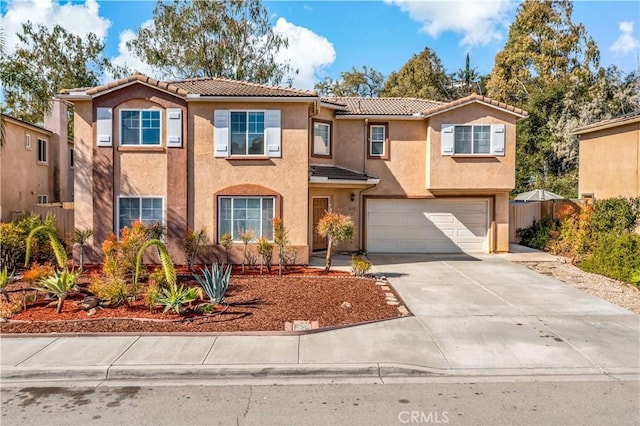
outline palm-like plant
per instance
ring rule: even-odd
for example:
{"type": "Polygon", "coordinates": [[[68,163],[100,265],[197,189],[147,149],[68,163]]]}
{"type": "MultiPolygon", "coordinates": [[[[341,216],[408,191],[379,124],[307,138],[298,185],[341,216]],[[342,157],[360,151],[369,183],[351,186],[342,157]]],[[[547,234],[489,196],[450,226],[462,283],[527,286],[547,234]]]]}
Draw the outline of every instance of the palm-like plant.
{"type": "Polygon", "coordinates": [[[161,241],[157,239],[153,239],[144,243],[138,251],[136,261],[136,267],[134,279],[134,284],[137,285],[140,275],[144,253],[150,246],[155,246],[158,250],[162,264],[162,268],[165,274],[166,280],[170,288],[177,287],[177,276],[173,262],[170,257],[165,244],[161,241]]]}
{"type": "Polygon", "coordinates": [[[228,288],[232,268],[230,264],[225,269],[220,267],[214,262],[210,271],[206,266],[202,271],[202,275],[193,275],[194,277],[202,287],[212,303],[222,303],[224,300],[225,294],[228,288]]]}
{"type": "Polygon", "coordinates": [[[93,230],[89,229],[76,229],[73,236],[72,241],[75,244],[79,245],[80,249],[80,269],[83,270],[83,262],[84,248],[87,242],[93,235],[93,230]]]}
{"type": "Polygon", "coordinates": [[[52,294],[58,298],[58,302],[56,312],[60,313],[62,309],[64,301],[70,291],[76,290],[77,279],[79,274],[75,271],[70,271],[66,268],[62,270],[54,272],[54,275],[40,281],[39,286],[35,290],[43,291],[52,294]]]}

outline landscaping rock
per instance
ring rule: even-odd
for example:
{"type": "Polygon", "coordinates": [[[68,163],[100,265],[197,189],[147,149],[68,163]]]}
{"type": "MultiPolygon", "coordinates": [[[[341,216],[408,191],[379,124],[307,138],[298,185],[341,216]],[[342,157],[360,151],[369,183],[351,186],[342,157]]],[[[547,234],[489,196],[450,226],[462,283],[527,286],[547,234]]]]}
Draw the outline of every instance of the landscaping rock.
{"type": "Polygon", "coordinates": [[[78,305],[79,308],[85,310],[89,310],[98,306],[99,302],[99,299],[95,297],[89,296],[91,297],[87,297],[81,302],[78,305]]]}
{"type": "Polygon", "coordinates": [[[348,309],[352,308],[352,304],[346,301],[342,303],[341,306],[344,309],[348,309]]]}
{"type": "Polygon", "coordinates": [[[88,316],[91,316],[97,313],[97,309],[94,307],[95,308],[88,309],[86,312],[88,316]]]}

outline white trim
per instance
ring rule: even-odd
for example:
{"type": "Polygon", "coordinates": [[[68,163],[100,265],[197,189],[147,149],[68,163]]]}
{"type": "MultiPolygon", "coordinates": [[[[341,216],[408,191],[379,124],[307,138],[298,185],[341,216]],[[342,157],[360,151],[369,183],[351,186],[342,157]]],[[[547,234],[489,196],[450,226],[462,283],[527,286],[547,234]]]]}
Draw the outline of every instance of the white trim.
{"type": "Polygon", "coordinates": [[[371,157],[385,157],[386,153],[386,141],[388,137],[386,133],[387,129],[387,124],[368,124],[369,133],[368,138],[369,147],[368,156],[371,157]],[[373,154],[372,143],[373,145],[372,130],[375,128],[382,128],[384,136],[382,140],[377,140],[374,142],[380,143],[381,141],[383,148],[381,154],[373,154]]]}
{"type": "Polygon", "coordinates": [[[313,121],[313,136],[312,151],[312,155],[317,156],[329,157],[332,156],[332,142],[333,144],[332,137],[332,124],[320,121],[313,121]],[[327,131],[328,143],[326,147],[328,149],[328,153],[324,154],[325,153],[318,153],[314,151],[316,146],[315,141],[316,136],[315,131],[315,126],[317,125],[322,126],[326,126],[328,130],[327,131]]]}
{"type": "Polygon", "coordinates": [[[336,179],[331,179],[324,177],[313,176],[309,178],[309,183],[327,183],[341,185],[377,185],[380,181],[380,179],[372,179],[370,178],[366,180],[358,180],[336,179]]]}
{"type": "Polygon", "coordinates": [[[44,194],[38,194],[37,199],[37,204],[47,204],[48,202],[48,195],[44,194]],[[44,202],[42,202],[39,200],[43,197],[44,198],[44,202]]]}
{"type": "Polygon", "coordinates": [[[228,109],[228,152],[225,158],[238,158],[256,156],[268,156],[267,145],[267,127],[266,122],[267,110],[255,109],[228,109]],[[263,149],[262,153],[254,154],[248,153],[249,147],[249,142],[248,138],[249,132],[249,122],[248,113],[263,113],[263,149]],[[233,134],[231,117],[233,113],[244,113],[247,118],[246,125],[247,127],[245,133],[245,154],[232,154],[232,138],[233,134]]]}
{"type": "Polygon", "coordinates": [[[49,147],[48,140],[40,137],[38,137],[37,140],[37,163],[40,164],[48,164],[49,156],[49,147]],[[40,160],[40,141],[44,142],[44,160],[40,160]]]}
{"type": "MultiPolygon", "coordinates": [[[[163,123],[163,110],[154,106],[153,108],[125,108],[119,109],[118,120],[118,126],[119,136],[118,145],[126,147],[154,147],[163,146],[163,132],[164,128],[163,123]],[[134,111],[138,112],[149,111],[156,111],[160,113],[159,120],[160,125],[159,130],[159,144],[142,144],[142,131],[144,127],[140,126],[139,131],[139,144],[123,144],[122,132],[123,126],[122,112],[126,111],[134,111]]],[[[140,114],[140,125],[142,120],[142,114],[140,114]]]]}
{"type": "MultiPolygon", "coordinates": [[[[276,209],[277,211],[276,203],[277,197],[273,195],[250,195],[246,196],[238,195],[218,195],[216,201],[217,213],[216,211],[217,241],[219,241],[222,235],[221,230],[221,204],[220,200],[224,199],[228,199],[232,200],[231,205],[231,229],[232,241],[236,243],[242,240],[234,239],[233,231],[233,221],[234,223],[233,212],[234,209],[233,200],[238,199],[256,199],[260,200],[260,227],[262,228],[263,219],[262,214],[263,209],[262,200],[267,199],[272,199],[273,217],[270,219],[273,220],[276,216],[276,209]]],[[[252,230],[256,233],[254,235],[254,241],[264,235],[264,229],[252,230]]],[[[268,241],[273,241],[273,237],[272,239],[268,241]]]]}

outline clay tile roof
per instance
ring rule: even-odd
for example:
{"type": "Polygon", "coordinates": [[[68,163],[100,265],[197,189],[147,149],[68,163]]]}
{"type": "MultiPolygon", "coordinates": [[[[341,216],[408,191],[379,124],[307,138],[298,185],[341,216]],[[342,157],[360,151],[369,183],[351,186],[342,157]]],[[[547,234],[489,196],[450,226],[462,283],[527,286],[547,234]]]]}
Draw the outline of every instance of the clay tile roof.
{"type": "Polygon", "coordinates": [[[60,92],[67,94],[71,92],[84,92],[88,95],[96,95],[100,93],[132,82],[139,81],[183,97],[189,94],[196,94],[206,96],[226,96],[231,97],[235,96],[274,97],[318,97],[317,93],[313,91],[299,90],[240,81],[218,78],[200,78],[171,81],[163,81],[157,80],[140,73],[136,73],[130,76],[95,87],[87,88],[65,89],[60,92]]]}
{"type": "Polygon", "coordinates": [[[330,180],[343,180],[362,181],[366,181],[369,179],[377,179],[374,177],[370,176],[339,167],[333,166],[310,166],[311,177],[319,177],[326,178],[330,180]]]}
{"type": "Polygon", "coordinates": [[[570,133],[574,134],[582,134],[587,133],[598,130],[617,126],[635,122],[640,120],[640,109],[636,110],[636,111],[615,117],[610,119],[604,120],[584,126],[579,127],[575,129],[570,133]]]}
{"type": "Polygon", "coordinates": [[[444,103],[434,108],[422,111],[427,116],[435,115],[442,112],[468,104],[475,102],[481,102],[524,117],[528,115],[527,112],[519,108],[489,98],[484,96],[474,93],[470,95],[450,102],[444,103]]]}
{"type": "Polygon", "coordinates": [[[398,98],[384,97],[376,98],[354,97],[323,97],[321,101],[334,104],[347,106],[345,111],[337,111],[336,115],[392,115],[407,116],[420,115],[423,111],[434,108],[442,104],[440,102],[414,98],[398,98]]]}
{"type": "Polygon", "coordinates": [[[314,91],[300,90],[289,88],[265,85],[243,81],[238,81],[221,78],[196,78],[192,79],[168,82],[172,85],[192,94],[198,94],[204,96],[220,96],[231,97],[235,96],[270,97],[316,97],[319,95],[314,91]]]}

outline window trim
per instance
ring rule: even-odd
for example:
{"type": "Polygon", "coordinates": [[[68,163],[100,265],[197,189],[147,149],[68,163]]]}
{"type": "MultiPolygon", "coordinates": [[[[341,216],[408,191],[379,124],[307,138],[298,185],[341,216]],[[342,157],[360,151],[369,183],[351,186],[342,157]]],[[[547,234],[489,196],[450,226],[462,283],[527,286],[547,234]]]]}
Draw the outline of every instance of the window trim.
{"type": "Polygon", "coordinates": [[[38,137],[37,140],[37,163],[40,164],[48,164],[48,140],[43,138],[38,137]],[[43,143],[44,149],[42,152],[40,145],[41,141],[43,143]],[[44,158],[45,159],[41,159],[41,154],[43,154],[44,158]]]}
{"type": "MultiPolygon", "coordinates": [[[[164,133],[162,109],[158,108],[121,108],[118,112],[118,120],[119,118],[118,127],[119,135],[118,146],[126,147],[147,148],[145,147],[155,148],[163,146],[163,137],[164,133]],[[160,114],[159,119],[159,140],[157,144],[142,144],[142,133],[143,127],[138,128],[140,132],[138,136],[139,138],[137,144],[123,143],[123,122],[122,113],[127,111],[138,111],[136,112],[150,111],[154,112],[156,111],[160,114]]],[[[142,120],[142,116],[140,114],[140,120],[142,120]]]]}
{"type": "Polygon", "coordinates": [[[370,122],[367,126],[367,159],[380,159],[385,160],[389,159],[389,142],[388,123],[384,122],[370,122]],[[384,127],[383,154],[380,155],[376,154],[372,154],[372,143],[371,132],[374,127],[384,127]]]}
{"type": "MultiPolygon", "coordinates": [[[[262,212],[262,200],[267,199],[271,199],[273,202],[273,215],[272,220],[278,216],[278,210],[277,206],[278,200],[278,196],[274,194],[272,195],[218,195],[216,199],[216,206],[217,210],[216,215],[216,219],[217,241],[220,241],[222,235],[221,230],[221,199],[231,199],[232,203],[231,210],[233,214],[234,207],[233,206],[233,200],[238,199],[261,199],[261,215],[260,220],[261,228],[263,223],[262,212]]],[[[237,244],[243,242],[239,239],[235,239],[233,232],[233,217],[232,215],[231,221],[232,225],[231,228],[232,242],[237,244]]],[[[257,230],[253,230],[256,232],[252,241],[256,240],[261,237],[264,233],[257,230]]],[[[273,242],[273,239],[268,240],[273,242]]]]}
{"type": "Polygon", "coordinates": [[[317,119],[312,119],[311,138],[311,156],[319,158],[332,158],[333,148],[333,122],[329,120],[317,119]],[[319,154],[315,152],[315,128],[316,124],[322,125],[326,125],[328,127],[328,131],[329,145],[328,143],[329,150],[329,154],[319,154]]]}
{"type": "Polygon", "coordinates": [[[261,158],[267,156],[267,140],[266,133],[267,129],[266,122],[266,110],[256,109],[228,109],[228,116],[229,131],[228,136],[228,154],[227,158],[232,159],[236,158],[255,157],[261,158]],[[263,152],[258,154],[252,153],[248,153],[249,148],[248,133],[249,135],[248,120],[248,115],[253,112],[254,113],[263,113],[263,152]],[[232,128],[232,113],[245,113],[247,120],[247,127],[245,137],[246,147],[245,154],[232,154],[232,146],[233,145],[232,138],[233,133],[232,128]]]}
{"type": "MultiPolygon", "coordinates": [[[[156,195],[147,195],[143,196],[133,195],[119,195],[117,198],[116,221],[116,235],[120,235],[121,226],[120,225],[120,213],[121,199],[126,198],[137,198],[141,200],[144,199],[161,199],[162,203],[162,219],[161,224],[166,227],[166,205],[164,196],[156,195]]],[[[141,221],[140,217],[137,219],[141,221]]]]}
{"type": "Polygon", "coordinates": [[[25,133],[25,149],[30,150],[32,150],[32,141],[31,134],[29,133],[25,133]]]}
{"type": "Polygon", "coordinates": [[[47,204],[48,202],[48,195],[46,194],[39,194],[37,197],[37,204],[47,204]],[[41,200],[39,199],[44,198],[44,202],[39,201],[41,200]]]}
{"type": "Polygon", "coordinates": [[[453,138],[454,136],[453,156],[469,156],[476,157],[489,156],[493,156],[492,151],[492,128],[491,124],[455,124],[454,127],[453,138]],[[468,153],[456,152],[455,146],[456,148],[456,130],[463,127],[471,127],[471,152],[468,153]],[[474,152],[475,142],[475,127],[489,127],[489,147],[488,152],[474,152]]]}

